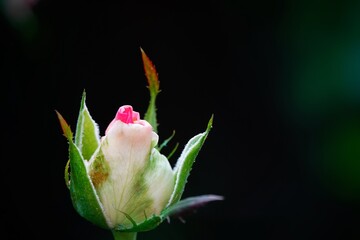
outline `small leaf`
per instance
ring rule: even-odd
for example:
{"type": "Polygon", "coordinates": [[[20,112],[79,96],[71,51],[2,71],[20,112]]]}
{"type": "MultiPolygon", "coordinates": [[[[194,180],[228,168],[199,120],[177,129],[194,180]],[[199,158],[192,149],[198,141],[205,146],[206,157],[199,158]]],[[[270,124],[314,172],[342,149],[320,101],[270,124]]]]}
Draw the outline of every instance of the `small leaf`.
{"type": "Polygon", "coordinates": [[[150,123],[153,128],[153,131],[157,133],[157,129],[158,123],[157,124],[156,105],[156,99],[157,95],[160,91],[159,86],[158,74],[155,68],[155,67],[151,61],[145,53],[141,47],[140,49],[141,51],[144,68],[145,74],[148,81],[148,86],[150,93],[150,99],[149,103],[148,108],[145,114],[144,119],[150,123]]]}
{"type": "Polygon", "coordinates": [[[167,207],[172,205],[176,203],[180,200],[182,195],[189,175],[193,164],[208,135],[212,127],[213,117],[212,115],[208,123],[206,131],[202,133],[195,136],[189,140],[181,154],[175,166],[174,171],[176,177],[174,190],[167,205],[167,207]]]}
{"type": "Polygon", "coordinates": [[[223,196],[208,194],[210,195],[203,195],[194,197],[190,197],[180,201],[173,205],[163,211],[161,215],[163,218],[170,217],[176,217],[180,218],[190,212],[192,212],[210,202],[215,201],[224,200],[223,196]]]}
{"type": "Polygon", "coordinates": [[[75,138],[75,144],[79,149],[82,155],[85,160],[89,160],[99,145],[100,139],[99,134],[99,130],[97,125],[90,115],[85,103],[86,95],[84,90],[83,94],[77,123],[75,138]]]}

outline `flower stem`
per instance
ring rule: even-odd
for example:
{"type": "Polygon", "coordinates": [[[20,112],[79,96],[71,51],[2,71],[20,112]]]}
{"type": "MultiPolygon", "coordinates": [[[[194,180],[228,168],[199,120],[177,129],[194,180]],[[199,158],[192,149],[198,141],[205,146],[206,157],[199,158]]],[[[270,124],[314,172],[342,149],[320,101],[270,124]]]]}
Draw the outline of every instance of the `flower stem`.
{"type": "Polygon", "coordinates": [[[112,231],[114,238],[114,240],[136,240],[137,236],[137,232],[126,232],[112,231]]]}

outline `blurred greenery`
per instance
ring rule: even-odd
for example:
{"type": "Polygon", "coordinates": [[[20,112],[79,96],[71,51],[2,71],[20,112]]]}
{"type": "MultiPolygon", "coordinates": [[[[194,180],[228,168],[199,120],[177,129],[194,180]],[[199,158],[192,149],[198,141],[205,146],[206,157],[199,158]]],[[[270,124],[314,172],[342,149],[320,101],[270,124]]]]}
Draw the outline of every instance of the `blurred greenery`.
{"type": "Polygon", "coordinates": [[[302,147],[308,146],[304,151],[309,151],[303,156],[312,156],[309,166],[316,165],[315,169],[309,169],[327,190],[337,197],[349,201],[360,200],[360,157],[359,153],[360,145],[359,138],[360,112],[360,17],[358,13],[360,9],[360,1],[294,1],[287,15],[287,20],[284,24],[286,30],[290,35],[290,47],[293,51],[291,73],[290,98],[291,102],[288,106],[288,110],[294,117],[299,126],[308,132],[311,144],[303,143],[302,147]]]}

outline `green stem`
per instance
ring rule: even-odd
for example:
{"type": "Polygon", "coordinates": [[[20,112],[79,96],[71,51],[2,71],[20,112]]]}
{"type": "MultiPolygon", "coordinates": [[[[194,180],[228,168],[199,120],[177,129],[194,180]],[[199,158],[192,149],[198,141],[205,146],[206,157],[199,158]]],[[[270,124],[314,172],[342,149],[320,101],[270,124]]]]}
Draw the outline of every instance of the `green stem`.
{"type": "Polygon", "coordinates": [[[137,236],[137,232],[126,232],[112,231],[114,238],[114,240],[136,240],[137,236]]]}

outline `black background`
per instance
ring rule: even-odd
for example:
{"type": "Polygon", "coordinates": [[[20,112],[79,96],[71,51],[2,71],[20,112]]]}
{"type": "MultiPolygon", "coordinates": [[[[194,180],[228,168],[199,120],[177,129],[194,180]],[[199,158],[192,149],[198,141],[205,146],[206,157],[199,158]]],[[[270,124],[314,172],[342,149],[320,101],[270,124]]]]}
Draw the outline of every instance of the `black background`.
{"type": "MultiPolygon", "coordinates": [[[[141,46],[155,65],[159,74],[161,92],[157,101],[160,142],[176,131],[173,143],[179,142],[181,149],[192,136],[205,130],[210,116],[214,114],[213,128],[195,163],[183,197],[212,193],[224,196],[224,201],[211,203],[186,218],[186,224],[174,218],[170,224],[164,222],[157,229],[137,235],[141,239],[360,239],[359,205],[360,185],[355,176],[353,185],[339,181],[317,160],[320,147],[327,135],[341,119],[348,117],[358,120],[359,102],[337,104],[337,98],[326,105],[329,111],[307,111],[297,107],[294,91],[299,59],[310,59],[317,54],[310,51],[303,54],[300,26],[304,29],[312,28],[303,37],[315,49],[341,33],[344,22],[336,19],[347,18],[353,6],[339,1],[331,5],[324,1],[320,4],[298,4],[293,1],[208,1],[204,3],[176,1],[163,3],[130,1],[47,1],[43,0],[32,6],[33,16],[30,23],[15,24],[4,10],[1,19],[1,57],[2,127],[3,137],[1,165],[2,186],[1,229],[2,239],[112,239],[110,232],[98,228],[80,217],[73,208],[64,180],[64,168],[67,161],[67,143],[61,132],[55,109],[63,115],[74,131],[82,92],[87,91],[87,105],[102,134],[120,105],[130,104],[143,116],[149,100],[140,52],[141,46]],[[322,35],[324,29],[335,29],[333,36],[322,35]],[[308,15],[320,17],[301,24],[308,15]],[[311,38],[319,41],[312,45],[311,38]]],[[[320,95],[326,87],[320,87],[314,90],[320,95]]],[[[359,39],[357,34],[347,36],[355,41],[359,39]]],[[[354,163],[351,169],[360,170],[359,165],[354,163]]],[[[352,156],[358,163],[360,154],[352,156]]],[[[355,10],[351,21],[356,23],[355,10]]],[[[346,178],[346,173],[335,175],[346,178]]],[[[171,145],[164,152],[171,151],[171,145]]]]}

